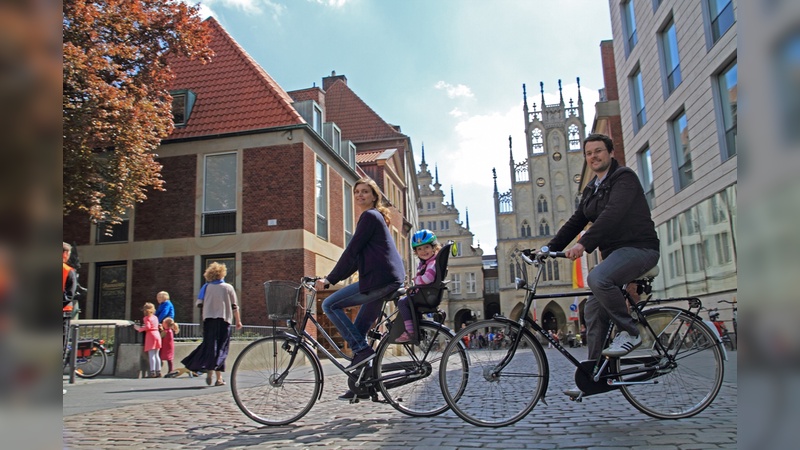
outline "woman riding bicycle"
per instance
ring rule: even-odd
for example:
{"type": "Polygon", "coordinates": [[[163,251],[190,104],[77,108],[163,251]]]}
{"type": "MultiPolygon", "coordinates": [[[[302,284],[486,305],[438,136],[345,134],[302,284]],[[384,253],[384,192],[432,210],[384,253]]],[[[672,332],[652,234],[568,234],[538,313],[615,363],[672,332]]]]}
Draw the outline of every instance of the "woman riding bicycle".
{"type": "MultiPolygon", "coordinates": [[[[321,290],[347,278],[358,270],[358,281],[342,288],[332,294],[323,301],[322,308],[326,315],[339,331],[353,352],[353,359],[348,369],[360,367],[375,357],[375,352],[366,342],[366,333],[380,314],[381,300],[402,286],[404,278],[404,266],[388,227],[390,223],[389,210],[381,204],[379,190],[374,180],[363,178],[356,182],[353,189],[354,203],[360,214],[355,232],[336,265],[328,275],[316,283],[316,289],[321,290]],[[344,309],[357,305],[361,306],[354,323],[349,320],[344,309]]],[[[349,401],[355,395],[349,391],[338,398],[349,401]]]]}

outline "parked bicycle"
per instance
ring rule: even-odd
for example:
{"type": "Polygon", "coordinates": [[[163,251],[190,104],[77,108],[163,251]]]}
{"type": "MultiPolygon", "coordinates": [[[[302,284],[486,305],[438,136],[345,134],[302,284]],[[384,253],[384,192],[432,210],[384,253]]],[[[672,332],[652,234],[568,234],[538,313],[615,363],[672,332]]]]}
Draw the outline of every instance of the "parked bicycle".
{"type": "Polygon", "coordinates": [[[730,332],[724,322],[719,318],[720,314],[717,308],[706,309],[711,323],[717,331],[720,338],[724,345],[730,349],[731,351],[736,350],[736,339],[734,333],[730,332]]]}
{"type": "MultiPolygon", "coordinates": [[[[82,378],[93,378],[102,373],[107,363],[108,351],[104,346],[105,341],[101,339],[79,339],[75,356],[75,374],[82,378]]],[[[62,356],[63,368],[66,368],[70,363],[74,348],[72,340],[68,339],[65,344],[65,347],[62,356]]]]}
{"type": "Polygon", "coordinates": [[[732,350],[736,350],[737,346],[738,329],[737,322],[737,313],[738,309],[737,306],[737,301],[734,299],[733,301],[727,300],[719,300],[718,303],[726,303],[731,305],[732,309],[732,321],[733,327],[732,346],[732,350]]]}
{"type": "MultiPolygon", "coordinates": [[[[439,371],[440,382],[446,402],[459,417],[476,426],[499,427],[512,424],[524,418],[546,394],[550,375],[548,361],[534,332],[542,336],[576,367],[575,382],[582,393],[572,400],[580,401],[583,397],[619,389],[626,399],[641,412],[658,419],[675,419],[689,417],[701,412],[713,402],[722,384],[724,368],[722,343],[697,314],[703,304],[696,298],[652,299],[651,284],[658,271],[656,267],[635,282],[639,294],[648,294],[646,299],[637,304],[622,286],[622,291],[638,323],[643,342],[638,349],[620,358],[607,357],[596,360],[578,361],[537,323],[531,320],[530,309],[534,299],[573,297],[577,295],[590,295],[592,292],[571,292],[536,295],[546,257],[565,257],[563,252],[540,252],[525,250],[517,254],[517,268],[522,277],[516,280],[517,288],[526,290],[525,302],[520,319],[516,321],[500,316],[474,323],[459,331],[445,350],[439,371]],[[499,329],[512,339],[508,350],[467,349],[467,367],[463,363],[463,350],[456,344],[464,334],[487,329],[499,329]],[[529,286],[526,265],[538,267],[533,283],[529,286]],[[688,310],[661,304],[680,301],[688,303],[688,310]],[[695,336],[689,343],[687,338],[690,334],[695,336]]],[[[606,347],[614,337],[614,326],[609,324],[605,340],[606,347]]]]}
{"type": "MultiPolygon", "coordinates": [[[[356,394],[354,402],[361,398],[368,398],[375,402],[386,402],[402,413],[412,416],[426,417],[440,414],[448,409],[439,389],[438,372],[441,352],[453,339],[454,333],[442,324],[429,320],[419,320],[419,343],[396,344],[392,341],[404,331],[402,319],[398,320],[398,311],[389,312],[388,304],[403,295],[405,288],[384,299],[380,319],[367,335],[370,346],[377,347],[374,362],[349,370],[336,358],[343,358],[346,364],[353,359],[343,352],[314,317],[316,294],[314,284],[319,277],[303,277],[299,284],[287,281],[269,281],[265,283],[268,318],[273,321],[286,320],[287,328],[274,331],[274,335],[253,342],[244,349],[234,363],[231,375],[231,387],[235,402],[245,415],[257,422],[267,425],[285,425],[302,418],[322,395],[324,376],[321,362],[316,352],[321,352],[336,368],[347,376],[349,388],[356,394]],[[309,331],[316,328],[316,334],[329,344],[334,353],[329,352],[309,331]],[[304,293],[306,301],[304,306],[300,301],[304,293]]],[[[466,356],[463,346],[456,346],[451,351],[451,366],[459,353],[466,368],[466,356]]]]}

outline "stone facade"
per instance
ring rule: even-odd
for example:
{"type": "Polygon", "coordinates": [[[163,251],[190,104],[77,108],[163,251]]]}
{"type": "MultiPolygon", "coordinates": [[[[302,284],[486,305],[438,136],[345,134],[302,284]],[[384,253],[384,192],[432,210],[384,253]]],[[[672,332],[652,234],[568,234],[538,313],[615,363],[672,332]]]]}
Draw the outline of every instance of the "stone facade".
{"type": "MultiPolygon", "coordinates": [[[[419,210],[419,227],[431,230],[437,237],[439,242],[443,245],[452,240],[456,248],[456,255],[450,255],[447,278],[450,282],[440,307],[447,313],[446,325],[456,330],[460,329],[462,325],[485,317],[483,293],[484,282],[483,278],[482,261],[483,249],[473,245],[474,235],[469,229],[468,210],[466,214],[466,223],[459,220],[460,213],[455,204],[452,188],[450,203],[444,203],[445,195],[439,182],[438,169],[433,177],[424,158],[424,146],[422,152],[422,160],[417,176],[419,183],[421,206],[419,210]]],[[[415,257],[415,268],[418,261],[415,257]]]]}

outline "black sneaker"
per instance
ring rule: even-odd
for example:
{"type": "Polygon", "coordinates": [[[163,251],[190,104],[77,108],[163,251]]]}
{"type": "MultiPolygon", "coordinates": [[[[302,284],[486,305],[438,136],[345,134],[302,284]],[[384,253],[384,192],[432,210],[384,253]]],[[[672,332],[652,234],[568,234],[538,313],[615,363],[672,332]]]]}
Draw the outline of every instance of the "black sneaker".
{"type": "Polygon", "coordinates": [[[356,398],[361,399],[366,399],[370,398],[369,394],[362,394],[356,395],[353,391],[349,390],[346,391],[346,392],[338,397],[338,400],[345,401],[351,401],[356,398]]]}
{"type": "Polygon", "coordinates": [[[353,358],[350,365],[346,367],[346,370],[357,368],[370,361],[376,356],[375,351],[371,347],[367,347],[367,348],[363,350],[356,353],[353,358]]]}

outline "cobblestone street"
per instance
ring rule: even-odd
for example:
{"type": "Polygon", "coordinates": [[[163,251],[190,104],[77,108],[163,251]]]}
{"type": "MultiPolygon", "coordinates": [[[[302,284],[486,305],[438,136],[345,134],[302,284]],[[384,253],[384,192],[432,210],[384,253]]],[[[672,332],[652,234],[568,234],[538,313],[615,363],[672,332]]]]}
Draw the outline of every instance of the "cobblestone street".
{"type": "MultiPolygon", "coordinates": [[[[726,380],[715,402],[697,417],[675,421],[660,421],[638,413],[618,392],[589,397],[581,403],[570,402],[560,391],[572,385],[573,367],[554,349],[546,349],[552,373],[546,404],[539,403],[530,415],[515,425],[497,429],[473,427],[450,412],[434,418],[416,418],[405,416],[388,405],[366,401],[353,405],[335,399],[345,388],[345,377],[326,366],[324,394],[307,416],[289,426],[275,427],[261,426],[245,417],[235,405],[229,387],[205,387],[205,378],[149,379],[114,379],[79,380],[74,386],[65,384],[63,434],[64,448],[180,448],[213,449],[254,448],[373,448],[391,449],[426,448],[448,449],[467,448],[634,448],[682,449],[736,448],[737,426],[736,352],[730,353],[726,368],[726,380]]],[[[579,359],[585,358],[586,348],[570,350],[579,359]]]]}

